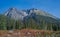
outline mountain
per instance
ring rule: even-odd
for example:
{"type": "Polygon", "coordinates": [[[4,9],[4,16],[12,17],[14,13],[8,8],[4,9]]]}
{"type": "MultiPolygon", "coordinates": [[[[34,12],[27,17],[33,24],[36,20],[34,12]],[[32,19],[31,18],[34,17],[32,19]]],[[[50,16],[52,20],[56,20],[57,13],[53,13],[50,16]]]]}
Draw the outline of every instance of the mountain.
{"type": "Polygon", "coordinates": [[[58,18],[44,11],[37,9],[33,8],[28,10],[29,12],[29,14],[34,13],[36,13],[36,15],[40,15],[49,17],[56,18],[58,18]]]}
{"type": "Polygon", "coordinates": [[[44,16],[51,17],[55,19],[56,19],[56,17],[48,13],[47,13],[44,11],[32,8],[33,9],[22,10],[18,10],[15,8],[10,8],[5,12],[5,16],[8,16],[10,18],[17,19],[15,20],[19,19],[23,20],[24,17],[29,16],[32,14],[40,15],[44,16]]]}
{"type": "MultiPolygon", "coordinates": [[[[15,30],[15,27],[13,26],[17,26],[16,27],[16,29],[28,28],[37,29],[50,30],[60,30],[60,19],[59,19],[56,17],[44,11],[37,9],[34,8],[25,10],[19,10],[15,8],[9,8],[5,13],[4,15],[8,17],[9,18],[8,21],[10,18],[15,20],[16,21],[12,23],[15,23],[11,25],[13,25],[11,29],[13,29],[14,28],[15,30]]],[[[9,25],[8,27],[10,27],[9,25]]],[[[10,23],[9,24],[10,26],[10,23]]]]}
{"type": "Polygon", "coordinates": [[[5,16],[9,16],[7,17],[15,19],[18,20],[16,19],[21,19],[21,20],[26,16],[29,14],[25,14],[27,13],[21,10],[17,10],[16,8],[9,8],[8,11],[5,12],[5,16]]]}

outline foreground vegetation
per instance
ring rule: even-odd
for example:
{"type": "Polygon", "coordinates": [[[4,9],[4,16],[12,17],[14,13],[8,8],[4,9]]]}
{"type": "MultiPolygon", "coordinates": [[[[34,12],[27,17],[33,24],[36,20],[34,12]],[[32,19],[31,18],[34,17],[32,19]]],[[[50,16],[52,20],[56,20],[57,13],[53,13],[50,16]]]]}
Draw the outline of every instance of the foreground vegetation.
{"type": "Polygon", "coordinates": [[[60,37],[60,32],[58,31],[51,31],[45,30],[41,30],[29,29],[22,29],[20,30],[0,30],[0,37],[26,37],[24,36],[29,37],[60,37]]]}

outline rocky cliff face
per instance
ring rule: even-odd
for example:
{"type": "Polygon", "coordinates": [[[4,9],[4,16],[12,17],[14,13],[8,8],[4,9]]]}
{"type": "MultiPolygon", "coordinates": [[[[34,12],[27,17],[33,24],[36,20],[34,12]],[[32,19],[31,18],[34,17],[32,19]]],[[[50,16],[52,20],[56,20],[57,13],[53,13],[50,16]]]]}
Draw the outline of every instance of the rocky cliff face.
{"type": "Polygon", "coordinates": [[[27,13],[21,10],[17,10],[16,8],[10,8],[5,12],[5,16],[8,16],[10,18],[16,19],[14,20],[21,19],[21,21],[24,17],[28,15],[27,13]]]}

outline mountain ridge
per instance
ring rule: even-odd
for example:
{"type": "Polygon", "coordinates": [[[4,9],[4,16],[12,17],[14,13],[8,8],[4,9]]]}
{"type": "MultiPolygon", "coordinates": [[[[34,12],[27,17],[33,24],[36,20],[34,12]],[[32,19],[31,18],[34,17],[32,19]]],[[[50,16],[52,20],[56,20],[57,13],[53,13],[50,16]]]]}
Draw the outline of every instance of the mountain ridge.
{"type": "Polygon", "coordinates": [[[51,17],[55,19],[56,19],[58,18],[44,11],[33,8],[25,10],[19,10],[15,8],[10,8],[5,12],[5,16],[7,16],[11,18],[16,18],[16,19],[20,18],[18,19],[22,19],[26,16],[29,16],[33,13],[37,14],[35,15],[40,15],[44,16],[51,17]],[[19,17],[17,17],[17,16],[18,16],[19,17]]]}

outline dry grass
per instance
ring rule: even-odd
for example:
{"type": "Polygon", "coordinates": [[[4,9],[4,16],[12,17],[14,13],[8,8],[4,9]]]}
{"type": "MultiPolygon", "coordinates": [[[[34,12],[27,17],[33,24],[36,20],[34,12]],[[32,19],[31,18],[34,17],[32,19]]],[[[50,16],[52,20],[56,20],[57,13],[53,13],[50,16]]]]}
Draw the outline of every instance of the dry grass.
{"type": "Polygon", "coordinates": [[[50,37],[54,37],[53,36],[55,37],[59,36],[58,37],[60,36],[60,31],[51,31],[43,30],[39,30],[27,29],[24,29],[20,30],[0,30],[0,37],[25,37],[23,36],[28,37],[34,37],[32,36],[36,37],[40,37],[38,36],[44,37],[48,37],[46,36],[50,37]],[[57,36],[55,36],[55,35],[56,35],[57,36]]]}

